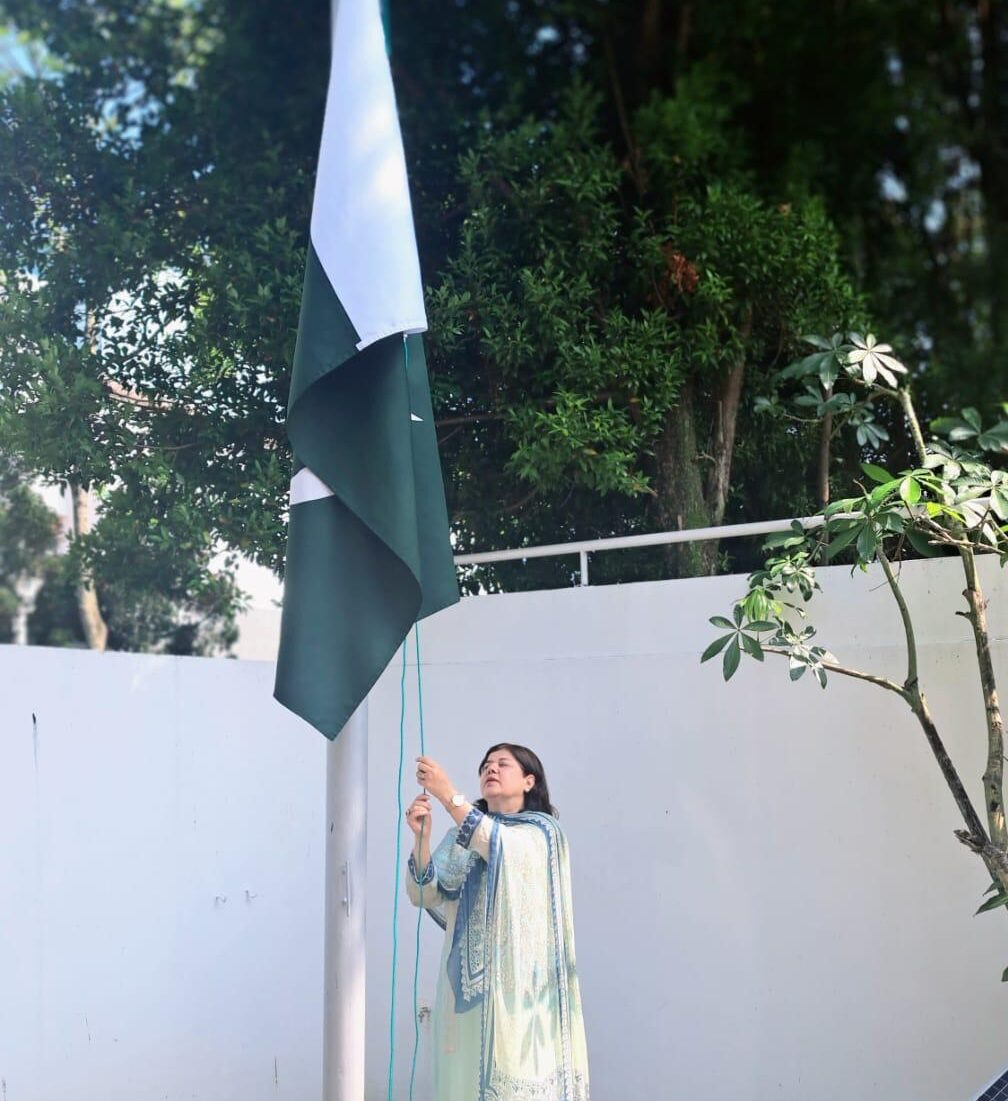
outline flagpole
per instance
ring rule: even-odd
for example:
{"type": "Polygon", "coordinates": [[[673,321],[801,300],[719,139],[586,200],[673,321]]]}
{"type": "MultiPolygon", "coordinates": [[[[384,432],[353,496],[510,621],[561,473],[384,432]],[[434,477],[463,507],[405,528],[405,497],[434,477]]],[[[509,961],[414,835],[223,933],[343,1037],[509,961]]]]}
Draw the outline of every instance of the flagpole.
{"type": "Polygon", "coordinates": [[[323,1051],[323,1101],[364,1101],[365,1061],[365,979],[367,751],[368,704],[365,698],[337,737],[327,746],[325,896],[323,1051]]]}

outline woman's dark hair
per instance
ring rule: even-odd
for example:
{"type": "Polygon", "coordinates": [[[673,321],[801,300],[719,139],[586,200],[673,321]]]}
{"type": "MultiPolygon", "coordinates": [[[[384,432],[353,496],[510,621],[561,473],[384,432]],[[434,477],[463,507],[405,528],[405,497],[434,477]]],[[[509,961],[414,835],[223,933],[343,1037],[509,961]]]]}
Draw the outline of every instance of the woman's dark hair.
{"type": "MultiPolygon", "coordinates": [[[[526,747],[511,743],[500,743],[490,747],[486,752],[479,766],[480,773],[492,752],[503,750],[511,753],[521,767],[523,776],[533,775],[535,781],[534,786],[525,796],[524,810],[542,812],[557,817],[557,810],[551,803],[543,765],[538,756],[531,750],[526,747]]],[[[488,809],[486,799],[479,799],[473,805],[485,813],[488,809]]]]}

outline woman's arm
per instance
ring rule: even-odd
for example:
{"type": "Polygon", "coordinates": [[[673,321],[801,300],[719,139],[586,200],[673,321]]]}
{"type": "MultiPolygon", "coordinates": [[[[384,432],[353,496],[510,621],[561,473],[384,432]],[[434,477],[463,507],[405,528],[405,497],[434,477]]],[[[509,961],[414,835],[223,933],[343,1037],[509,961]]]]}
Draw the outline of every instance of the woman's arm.
{"type": "Polygon", "coordinates": [[[441,906],[448,900],[441,890],[435,873],[433,864],[430,860],[425,864],[417,863],[414,852],[410,857],[406,880],[407,894],[412,904],[417,907],[430,908],[441,906]]]}
{"type": "Polygon", "coordinates": [[[440,889],[434,870],[430,847],[430,834],[432,821],[429,795],[422,794],[415,799],[406,812],[406,820],[415,836],[413,849],[409,859],[407,873],[407,894],[414,906],[437,907],[447,901],[440,889]]]}

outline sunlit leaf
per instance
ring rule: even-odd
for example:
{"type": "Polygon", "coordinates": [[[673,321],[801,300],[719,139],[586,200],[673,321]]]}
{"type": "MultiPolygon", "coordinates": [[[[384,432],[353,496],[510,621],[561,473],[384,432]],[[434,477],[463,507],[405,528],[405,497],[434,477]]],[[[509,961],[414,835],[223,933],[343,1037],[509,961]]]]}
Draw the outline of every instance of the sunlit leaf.
{"type": "Polygon", "coordinates": [[[861,467],[865,474],[874,481],[878,483],[889,483],[895,481],[894,476],[880,466],[871,463],[863,462],[861,467]]]}
{"type": "Polygon", "coordinates": [[[915,505],[921,500],[921,487],[919,482],[913,477],[906,477],[900,484],[900,497],[909,505],[915,505]]]}

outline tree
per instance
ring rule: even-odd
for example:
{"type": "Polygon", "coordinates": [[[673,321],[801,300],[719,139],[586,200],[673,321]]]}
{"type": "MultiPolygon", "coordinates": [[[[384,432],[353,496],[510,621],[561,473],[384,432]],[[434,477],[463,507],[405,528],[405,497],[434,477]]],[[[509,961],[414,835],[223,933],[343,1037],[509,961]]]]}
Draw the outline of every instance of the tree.
{"type": "Polygon", "coordinates": [[[935,437],[926,440],[906,380],[906,367],[870,334],[809,338],[815,350],[776,376],[786,396],[775,393],[764,402],[764,408],[781,416],[831,414],[839,423],[853,429],[862,447],[878,442],[877,407],[890,403],[903,414],[915,446],[915,465],[894,475],[877,463],[863,463],[866,480],[853,495],[831,502],[823,517],[807,529],[796,520],[792,530],[768,539],[769,559],[749,577],[748,593],[735,604],[731,618],[714,616],[710,623],[725,632],[704,651],[702,662],[722,654],[725,680],[736,674],[743,653],[762,662],[766,653],[787,657],[792,681],[810,671],[825,689],[830,673],[864,681],[901,698],[915,716],[965,824],[956,837],[981,858],[991,877],[993,897],[981,906],[981,911],[1008,905],[1008,834],[1004,806],[1004,726],[986,616],[987,602],[979,581],[976,558],[983,554],[996,554],[1002,567],[1008,562],[1008,419],[985,425],[978,410],[967,407],[959,417],[939,417],[930,425],[935,437]],[[951,553],[960,558],[965,580],[966,617],[972,628],[986,723],[987,765],[983,778],[986,825],[980,818],[945,747],[922,685],[913,617],[902,591],[895,564],[906,551],[927,555],[951,553]],[[901,681],[845,664],[815,640],[816,629],[808,623],[807,605],[818,588],[815,566],[850,553],[857,569],[878,562],[900,615],[906,642],[906,677],[901,681]]]}
{"type": "Polygon", "coordinates": [[[58,530],[58,518],[25,483],[23,474],[8,460],[0,459],[0,642],[23,642],[23,621],[33,597],[32,587],[50,557],[56,549],[58,530]]]}
{"type": "MultiPolygon", "coordinates": [[[[407,143],[413,151],[412,177],[419,202],[422,248],[434,286],[457,253],[455,230],[470,207],[455,185],[450,156],[485,141],[486,130],[505,131],[530,112],[544,124],[553,118],[574,71],[603,98],[598,136],[618,154],[631,185],[629,202],[654,183],[638,118],[654,98],[680,105],[682,124],[677,136],[687,156],[720,137],[720,157],[708,159],[708,182],[723,183],[726,167],[746,177],[748,192],[773,208],[785,202],[800,210],[815,196],[840,234],[841,270],[850,272],[873,317],[904,340],[925,375],[917,382],[918,402],[933,415],[961,401],[979,401],[991,379],[1008,375],[1005,345],[991,328],[993,294],[1008,283],[994,274],[1008,250],[996,227],[1003,188],[997,181],[1005,83],[998,73],[1005,36],[1004,17],[997,7],[948,2],[924,9],[903,0],[885,5],[859,0],[830,5],[666,2],[591,4],[549,0],[496,7],[461,0],[448,27],[436,20],[432,4],[413,3],[394,16],[412,47],[397,65],[407,143]]],[[[731,471],[727,512],[738,519],[798,513],[829,496],[829,478],[857,468],[857,449],[849,445],[834,453],[828,424],[816,439],[772,436],[751,417],[753,390],[741,400],[740,454],[731,471]],[[801,455],[807,478],[776,490],[764,476],[767,451],[791,463],[801,455]]],[[[635,530],[641,505],[561,487],[556,495],[539,495],[515,516],[502,509],[525,494],[499,492],[497,517],[486,519],[482,543],[561,538],[574,522],[580,535],[635,530]]],[[[460,478],[493,488],[512,455],[506,434],[494,442],[486,423],[474,431],[460,478]]],[[[912,444],[897,417],[887,449],[909,459],[912,444]]],[[[451,411],[449,448],[462,449],[461,429],[451,411]]],[[[700,409],[700,435],[717,435],[708,410],[700,409]]],[[[659,191],[646,202],[660,211],[667,196],[659,191]]]]}
{"type": "MultiPolygon", "coordinates": [[[[442,4],[392,3],[393,59],[431,310],[434,381],[454,523],[464,545],[495,546],[808,511],[858,459],[857,449],[812,425],[761,425],[753,406],[764,376],[822,316],[858,323],[867,312],[912,344],[922,369],[918,398],[933,413],[982,384],[981,364],[1001,363],[990,330],[988,259],[1005,251],[988,229],[987,164],[998,160],[995,132],[966,113],[970,103],[1000,103],[996,16],[982,57],[978,10],[963,4],[804,3],[546,0],[457,0],[448,19],[442,4]],[[617,228],[611,266],[595,260],[588,291],[601,314],[586,319],[545,292],[577,267],[561,217],[589,210],[617,228]],[[494,389],[507,318],[495,275],[515,308],[538,309],[538,335],[555,356],[544,379],[507,349],[508,390],[494,389]],[[596,342],[582,354],[606,380],[576,412],[571,333],[596,342]],[[561,188],[551,201],[535,193],[518,134],[536,134],[540,183],[561,188]],[[616,324],[658,326],[653,350],[639,330],[620,347],[616,324]],[[501,324],[488,338],[463,311],[466,293],[477,313],[501,324]],[[784,486],[767,472],[786,463],[803,467],[804,479],[784,486]],[[505,258],[532,274],[538,304],[503,265],[505,258]],[[606,186],[578,195],[561,159],[570,154],[582,184],[606,186]],[[628,397],[647,381],[656,404],[646,412],[628,397]],[[575,79],[593,109],[570,115],[575,79]],[[501,179],[520,195],[525,212],[493,189],[501,179]],[[645,358],[621,375],[629,351],[644,348],[645,358]],[[652,352],[661,347],[669,368],[658,378],[652,352]]],[[[25,338],[18,395],[0,394],[0,433],[50,476],[104,487],[104,508],[129,518],[152,555],[169,520],[202,577],[220,545],[281,569],[289,459],[282,426],[326,76],[328,5],[207,0],[197,6],[133,0],[11,0],[5,11],[37,51],[38,70],[4,86],[0,223],[5,268],[44,280],[6,307],[6,335],[25,338]],[[84,303],[92,309],[93,350],[81,352],[84,303]]],[[[569,568],[547,563],[482,574],[486,583],[563,583],[569,568]]],[[[668,566],[641,555],[592,563],[599,580],[649,576],[668,566]]],[[[751,548],[724,555],[672,563],[683,572],[752,562],[751,548]]],[[[911,446],[899,419],[886,419],[897,466],[911,446]]]]}
{"type": "MultiPolygon", "coordinates": [[[[4,270],[0,274],[0,435],[4,449],[37,474],[68,485],[74,501],[74,576],[82,626],[89,645],[104,649],[110,631],[97,589],[120,608],[120,644],[153,636],[136,628],[135,607],[145,608],[160,622],[171,603],[182,621],[150,628],[156,636],[194,637],[188,618],[196,604],[219,619],[226,636],[238,599],[232,582],[212,566],[218,543],[213,519],[197,504],[204,493],[199,460],[185,464],[187,450],[217,451],[240,412],[207,390],[207,375],[220,370],[219,362],[192,361],[187,323],[198,311],[180,259],[205,267],[198,234],[179,227],[199,204],[189,185],[196,172],[164,115],[191,91],[192,76],[214,34],[176,5],[61,6],[58,19],[47,23],[45,5],[14,5],[11,12],[42,30],[46,49],[61,64],[57,80],[51,70],[11,83],[0,93],[0,156],[3,179],[0,225],[4,270]],[[88,507],[94,492],[104,499],[103,513],[94,525],[88,507]],[[149,587],[138,604],[135,582],[142,577],[149,587]]],[[[263,438],[256,433],[245,448],[258,453],[263,438]]],[[[231,456],[232,486],[244,467],[231,456]]]]}
{"type": "MultiPolygon", "coordinates": [[[[584,85],[574,84],[551,119],[530,119],[502,132],[491,127],[461,163],[459,188],[464,214],[459,244],[432,296],[432,363],[439,382],[439,423],[449,467],[465,474],[452,495],[462,540],[484,545],[508,526],[508,513],[542,495],[556,509],[536,526],[550,541],[573,536],[556,504],[572,489],[650,498],[636,520],[662,529],[719,525],[726,516],[738,426],[746,393],[807,328],[826,315],[856,316],[860,303],[840,269],[837,236],[817,204],[773,206],[761,200],[738,163],[710,86],[683,84],[672,98],[654,97],[633,119],[634,161],[624,164],[599,134],[600,98],[584,85]],[[488,470],[488,451],[501,466],[488,470]]],[[[716,545],[680,554],[682,572],[710,572],[716,564],[716,545]]],[[[521,514],[527,538],[531,508],[521,514]]]]}

